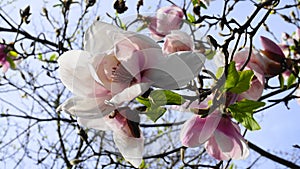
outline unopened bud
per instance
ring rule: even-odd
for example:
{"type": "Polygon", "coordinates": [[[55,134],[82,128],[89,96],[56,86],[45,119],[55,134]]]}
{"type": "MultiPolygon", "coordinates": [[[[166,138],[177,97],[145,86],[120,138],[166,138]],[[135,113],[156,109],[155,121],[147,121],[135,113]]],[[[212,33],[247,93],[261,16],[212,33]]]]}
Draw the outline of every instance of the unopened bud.
{"type": "Polygon", "coordinates": [[[24,10],[20,10],[20,15],[22,19],[22,22],[25,22],[26,24],[30,23],[29,18],[30,14],[31,16],[30,10],[30,6],[27,6],[24,10]]]}
{"type": "Polygon", "coordinates": [[[86,3],[88,7],[89,7],[93,6],[96,2],[96,0],[85,0],[86,3]]]}
{"type": "Polygon", "coordinates": [[[48,17],[48,12],[46,8],[42,8],[42,12],[44,16],[48,17]]]}
{"type": "Polygon", "coordinates": [[[74,159],[70,161],[71,166],[72,165],[76,165],[82,162],[84,160],[74,159]]]}
{"type": "Polygon", "coordinates": [[[125,12],[128,8],[125,3],[127,2],[124,0],[116,0],[114,3],[113,8],[114,6],[114,8],[117,12],[117,13],[121,14],[125,12]]]}

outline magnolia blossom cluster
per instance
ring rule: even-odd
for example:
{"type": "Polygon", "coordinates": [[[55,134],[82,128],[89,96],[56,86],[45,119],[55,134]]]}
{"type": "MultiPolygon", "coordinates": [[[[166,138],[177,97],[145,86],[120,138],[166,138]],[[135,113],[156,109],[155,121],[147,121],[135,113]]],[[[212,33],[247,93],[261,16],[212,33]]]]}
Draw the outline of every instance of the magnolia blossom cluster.
{"type": "MultiPolygon", "coordinates": [[[[146,36],[132,32],[125,31],[115,26],[102,22],[96,22],[85,32],[85,37],[84,50],[74,50],[63,53],[58,60],[60,77],[63,83],[75,96],[67,100],[58,108],[78,117],[78,123],[87,127],[102,130],[109,130],[113,131],[114,140],[119,150],[126,160],[136,167],[141,163],[144,143],[143,135],[138,125],[139,119],[138,112],[127,107],[126,103],[145,93],[151,86],[166,89],[176,89],[186,85],[199,73],[204,63],[205,57],[198,53],[188,50],[179,46],[176,39],[166,40],[163,49],[152,39],[146,36]]],[[[187,36],[190,41],[187,34],[175,33],[171,33],[169,37],[176,36],[187,36]]],[[[191,42],[185,45],[190,49],[193,49],[191,42]]]]}
{"type": "MultiPolygon", "coordinates": [[[[223,110],[218,108],[213,110],[209,115],[203,118],[199,115],[195,115],[185,123],[181,131],[180,137],[182,144],[188,147],[197,147],[203,144],[208,154],[219,160],[240,159],[245,159],[249,154],[249,150],[246,141],[241,134],[239,126],[231,120],[230,115],[221,112],[223,110]]],[[[238,70],[244,67],[244,70],[252,70],[254,74],[249,89],[241,94],[237,94],[229,92],[226,93],[225,106],[227,107],[243,99],[253,100],[256,101],[261,97],[265,84],[265,77],[271,77],[279,74],[284,71],[281,64],[285,61],[285,57],[280,47],[266,37],[261,37],[261,39],[263,50],[257,51],[253,49],[251,53],[248,49],[238,52],[234,55],[233,59],[236,63],[236,69],[238,70]]],[[[207,98],[207,100],[198,105],[198,102],[192,102],[189,107],[194,110],[200,109],[209,110],[208,101],[211,101],[213,96],[207,98]]],[[[214,57],[225,58],[220,53],[214,57]]]]}
{"type": "MultiPolygon", "coordinates": [[[[59,106],[58,111],[62,110],[78,117],[77,120],[80,125],[100,130],[109,130],[113,132],[114,141],[123,157],[137,168],[142,160],[144,141],[143,133],[139,127],[139,112],[130,108],[127,103],[142,95],[152,87],[170,90],[185,86],[198,75],[204,65],[205,57],[195,50],[193,39],[186,33],[179,30],[183,21],[183,11],[178,6],[162,7],[157,12],[156,17],[152,17],[148,27],[152,34],[154,39],[164,40],[163,46],[159,46],[153,39],[147,36],[133,32],[125,31],[115,26],[102,22],[96,22],[85,32],[84,43],[84,50],[72,50],[64,53],[58,59],[61,82],[75,95],[59,106]]],[[[249,153],[247,143],[241,134],[238,124],[233,121],[230,115],[217,108],[205,117],[195,115],[184,123],[181,131],[180,138],[183,145],[189,147],[196,147],[204,144],[208,153],[218,160],[243,159],[247,157],[249,153]]],[[[242,99],[257,100],[261,97],[265,83],[265,77],[272,77],[283,72],[282,63],[286,61],[282,49],[269,39],[262,37],[263,50],[259,51],[252,50],[249,58],[249,49],[236,53],[233,59],[236,63],[237,70],[242,68],[251,70],[255,73],[248,90],[240,94],[227,92],[225,107],[233,104],[242,99]]],[[[196,101],[188,105],[193,109],[209,108],[208,103],[212,96],[200,104],[196,101]]],[[[214,56],[222,58],[224,56],[214,56]]]]}

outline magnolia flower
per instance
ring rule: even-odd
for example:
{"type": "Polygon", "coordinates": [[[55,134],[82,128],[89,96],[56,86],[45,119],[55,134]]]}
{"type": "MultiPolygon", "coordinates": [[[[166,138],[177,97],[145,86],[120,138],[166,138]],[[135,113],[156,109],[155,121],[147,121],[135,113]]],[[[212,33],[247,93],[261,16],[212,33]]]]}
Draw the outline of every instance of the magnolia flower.
{"type": "MultiPolygon", "coordinates": [[[[127,32],[115,26],[101,22],[95,22],[85,33],[84,50],[74,50],[66,52],[58,58],[60,78],[63,83],[75,96],[69,99],[58,108],[78,117],[79,123],[88,127],[105,130],[112,130],[114,133],[115,141],[120,151],[124,157],[137,167],[142,158],[141,153],[143,147],[139,144],[135,144],[134,139],[141,144],[142,135],[138,136],[128,132],[128,121],[124,121],[125,118],[121,118],[122,123],[120,123],[119,116],[114,116],[109,121],[107,117],[112,112],[119,110],[123,103],[131,100],[147,91],[151,85],[153,86],[165,89],[175,89],[184,86],[198,74],[204,62],[204,56],[191,52],[177,52],[167,56],[164,56],[160,47],[154,40],[143,35],[137,34],[133,32],[127,32]],[[96,124],[107,127],[94,126],[89,124],[96,124]],[[124,126],[123,130],[119,130],[119,126],[124,126]]],[[[118,111],[129,120],[136,121],[129,116],[126,116],[125,111],[118,111]]]]}
{"type": "Polygon", "coordinates": [[[149,89],[149,85],[166,89],[175,89],[184,86],[198,74],[203,65],[205,57],[196,53],[189,51],[179,52],[173,53],[165,57],[162,53],[160,46],[153,40],[143,35],[137,34],[133,32],[126,32],[112,25],[101,22],[95,22],[87,31],[85,35],[85,50],[81,51],[75,50],[64,53],[58,60],[60,67],[59,71],[61,76],[61,80],[66,86],[70,90],[76,95],[87,97],[94,97],[106,95],[114,96],[108,102],[115,105],[119,105],[126,101],[129,101],[142,94],[149,89]]]}
{"type": "Polygon", "coordinates": [[[174,5],[171,6],[167,7],[163,7],[159,9],[156,13],[156,17],[151,18],[151,21],[149,25],[149,28],[152,33],[152,34],[156,39],[160,39],[164,37],[168,34],[173,30],[179,30],[182,24],[182,19],[184,15],[182,9],[174,5]]]}
{"type": "Polygon", "coordinates": [[[219,160],[240,159],[245,159],[249,154],[249,150],[245,140],[240,133],[240,129],[237,124],[231,121],[229,117],[222,117],[221,113],[216,110],[205,118],[202,118],[198,115],[193,116],[192,118],[185,122],[181,131],[180,136],[181,141],[184,146],[191,147],[197,147],[205,143],[205,148],[208,153],[215,158],[219,160]]]}
{"type": "Polygon", "coordinates": [[[193,39],[187,33],[180,31],[170,31],[172,32],[165,37],[165,41],[163,45],[163,53],[168,54],[174,53],[180,51],[192,51],[194,50],[194,46],[193,39]]]}
{"type": "MultiPolygon", "coordinates": [[[[260,66],[261,59],[262,57],[258,52],[253,49],[253,50],[250,56],[250,60],[249,61],[244,69],[245,70],[252,70],[254,74],[254,76],[251,82],[250,87],[248,90],[240,94],[239,97],[240,99],[244,98],[252,100],[258,100],[261,96],[262,95],[265,83],[265,78],[264,73],[260,66]]],[[[238,70],[244,65],[247,60],[249,54],[249,50],[248,49],[235,53],[233,60],[236,62],[236,67],[238,70]]]]}
{"type": "Polygon", "coordinates": [[[113,137],[114,141],[120,152],[126,160],[130,162],[133,166],[138,167],[142,161],[142,157],[144,146],[144,139],[139,128],[138,127],[133,130],[131,125],[128,121],[127,117],[122,116],[122,114],[138,114],[132,110],[128,108],[124,108],[119,111],[116,110],[114,113],[114,117],[111,117],[108,115],[102,118],[96,118],[92,119],[79,117],[78,120],[79,124],[87,127],[105,131],[105,130],[109,130],[113,132],[113,137]]]}
{"type": "Polygon", "coordinates": [[[261,68],[266,76],[273,76],[277,75],[283,71],[282,64],[283,63],[285,63],[285,56],[283,52],[279,46],[269,39],[265,37],[261,36],[261,39],[260,39],[263,46],[263,50],[260,51],[263,53],[263,56],[260,58],[258,63],[261,68]]]}
{"type": "Polygon", "coordinates": [[[2,69],[3,73],[7,72],[7,71],[10,66],[10,64],[7,60],[7,54],[5,52],[6,46],[1,44],[0,45],[0,64],[2,67],[2,69]]]}
{"type": "MultiPolygon", "coordinates": [[[[252,70],[254,74],[254,76],[251,81],[250,88],[246,91],[238,95],[236,99],[239,100],[243,99],[243,98],[251,100],[256,100],[260,98],[263,92],[264,87],[265,83],[265,76],[263,71],[259,65],[259,61],[260,57],[262,57],[256,50],[252,49],[252,54],[251,52],[250,58],[247,64],[244,68],[243,70],[252,70]]],[[[233,61],[235,61],[236,69],[239,70],[243,67],[245,63],[248,59],[249,53],[249,49],[245,49],[245,50],[237,52],[233,57],[233,61]]],[[[219,52],[214,57],[217,67],[219,67],[223,66],[224,62],[224,55],[219,52]]],[[[230,102],[232,103],[235,101],[231,100],[230,102]]]]}

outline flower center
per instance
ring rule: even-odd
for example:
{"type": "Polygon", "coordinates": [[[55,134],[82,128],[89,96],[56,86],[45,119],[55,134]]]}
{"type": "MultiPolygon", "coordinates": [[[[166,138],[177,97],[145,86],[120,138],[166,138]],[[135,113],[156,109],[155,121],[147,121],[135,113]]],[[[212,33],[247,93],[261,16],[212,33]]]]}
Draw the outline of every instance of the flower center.
{"type": "Polygon", "coordinates": [[[137,79],[132,75],[130,73],[123,65],[119,62],[116,66],[112,67],[112,70],[111,77],[110,77],[112,82],[120,83],[124,83],[132,85],[133,84],[137,82],[137,79]]]}

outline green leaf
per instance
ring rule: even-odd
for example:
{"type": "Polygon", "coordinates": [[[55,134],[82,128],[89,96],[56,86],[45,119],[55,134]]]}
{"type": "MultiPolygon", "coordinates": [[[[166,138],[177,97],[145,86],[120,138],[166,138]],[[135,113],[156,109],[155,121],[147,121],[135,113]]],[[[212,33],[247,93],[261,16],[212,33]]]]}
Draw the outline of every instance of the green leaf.
{"type": "Polygon", "coordinates": [[[243,92],[248,90],[250,87],[250,83],[254,75],[253,71],[251,70],[237,71],[235,66],[235,62],[233,60],[229,65],[228,70],[228,74],[224,87],[225,91],[228,91],[239,94],[243,92]]]}
{"type": "Polygon", "coordinates": [[[200,0],[192,0],[193,6],[197,5],[199,1],[200,0]]]}
{"type": "Polygon", "coordinates": [[[246,128],[252,131],[253,130],[259,130],[260,128],[259,124],[256,121],[253,116],[253,112],[257,109],[264,106],[266,104],[263,102],[261,102],[250,100],[245,99],[241,101],[231,105],[227,108],[231,113],[233,118],[237,120],[239,122],[246,128]]]}
{"type": "Polygon", "coordinates": [[[265,104],[264,102],[255,101],[246,99],[244,99],[236,103],[229,106],[231,110],[243,111],[247,112],[252,111],[252,112],[257,109],[266,105],[265,104]]]}
{"type": "Polygon", "coordinates": [[[261,128],[257,122],[253,117],[253,113],[249,112],[245,112],[241,113],[232,113],[233,118],[235,119],[239,122],[246,128],[252,131],[255,130],[260,130],[261,128]]]}
{"type": "Polygon", "coordinates": [[[227,90],[229,90],[237,85],[239,77],[239,73],[237,71],[235,66],[235,62],[231,62],[229,65],[228,70],[228,74],[225,84],[224,88],[227,90]]]}
{"type": "Polygon", "coordinates": [[[151,101],[151,106],[158,107],[158,106],[171,105],[180,105],[184,103],[185,101],[185,99],[180,95],[174,92],[167,90],[155,90],[151,92],[149,96],[149,100],[151,101]]]}
{"type": "Polygon", "coordinates": [[[37,58],[42,61],[43,59],[42,53],[38,53],[37,58]]]}
{"type": "Polygon", "coordinates": [[[295,74],[291,74],[288,79],[287,82],[287,88],[288,88],[296,81],[296,77],[293,75],[295,74]]]}
{"type": "Polygon", "coordinates": [[[196,20],[194,16],[195,15],[193,15],[190,13],[187,14],[189,22],[194,23],[196,20]]]}
{"type": "Polygon", "coordinates": [[[214,50],[207,50],[205,53],[205,55],[208,60],[212,60],[216,53],[216,51],[214,50]]]}
{"type": "Polygon", "coordinates": [[[235,87],[229,90],[231,91],[231,92],[239,94],[249,89],[250,87],[250,83],[254,75],[253,71],[251,70],[245,70],[241,72],[239,72],[239,80],[235,87]]]}
{"type": "Polygon", "coordinates": [[[18,53],[14,51],[9,51],[8,54],[9,56],[16,57],[18,56],[18,53]]]}
{"type": "Polygon", "coordinates": [[[219,67],[216,72],[216,75],[215,75],[217,79],[221,78],[222,74],[223,76],[224,71],[224,67],[219,67]]]}
{"type": "Polygon", "coordinates": [[[50,61],[54,61],[58,59],[57,58],[56,54],[52,54],[49,59],[50,61]]]}
{"type": "Polygon", "coordinates": [[[6,57],[6,59],[9,63],[10,64],[10,68],[15,69],[16,67],[16,66],[12,58],[8,57],[6,57]]]}
{"type": "Polygon", "coordinates": [[[147,116],[153,121],[156,122],[166,111],[166,109],[160,106],[169,105],[180,105],[184,103],[185,101],[185,99],[180,95],[174,92],[167,90],[155,90],[151,92],[148,98],[140,97],[142,96],[137,97],[136,100],[147,107],[146,111],[145,111],[147,116]]]}
{"type": "Polygon", "coordinates": [[[201,1],[200,0],[200,5],[199,3],[200,7],[201,7],[205,9],[207,9],[206,5],[201,1]]]}
{"type": "Polygon", "coordinates": [[[146,164],[144,160],[142,160],[141,165],[140,163],[139,169],[142,169],[146,167],[146,164]]]}
{"type": "Polygon", "coordinates": [[[145,111],[147,112],[146,115],[154,122],[156,122],[166,111],[166,109],[161,107],[158,107],[154,108],[149,108],[145,111]]]}
{"type": "Polygon", "coordinates": [[[282,75],[283,74],[279,74],[278,79],[280,84],[280,88],[283,89],[284,87],[284,79],[282,75]]]}
{"type": "Polygon", "coordinates": [[[231,163],[231,166],[230,164],[229,169],[234,169],[234,163],[231,163]]]}
{"type": "Polygon", "coordinates": [[[140,96],[135,99],[140,103],[144,105],[148,108],[151,107],[151,104],[148,98],[145,98],[140,96]]]}

